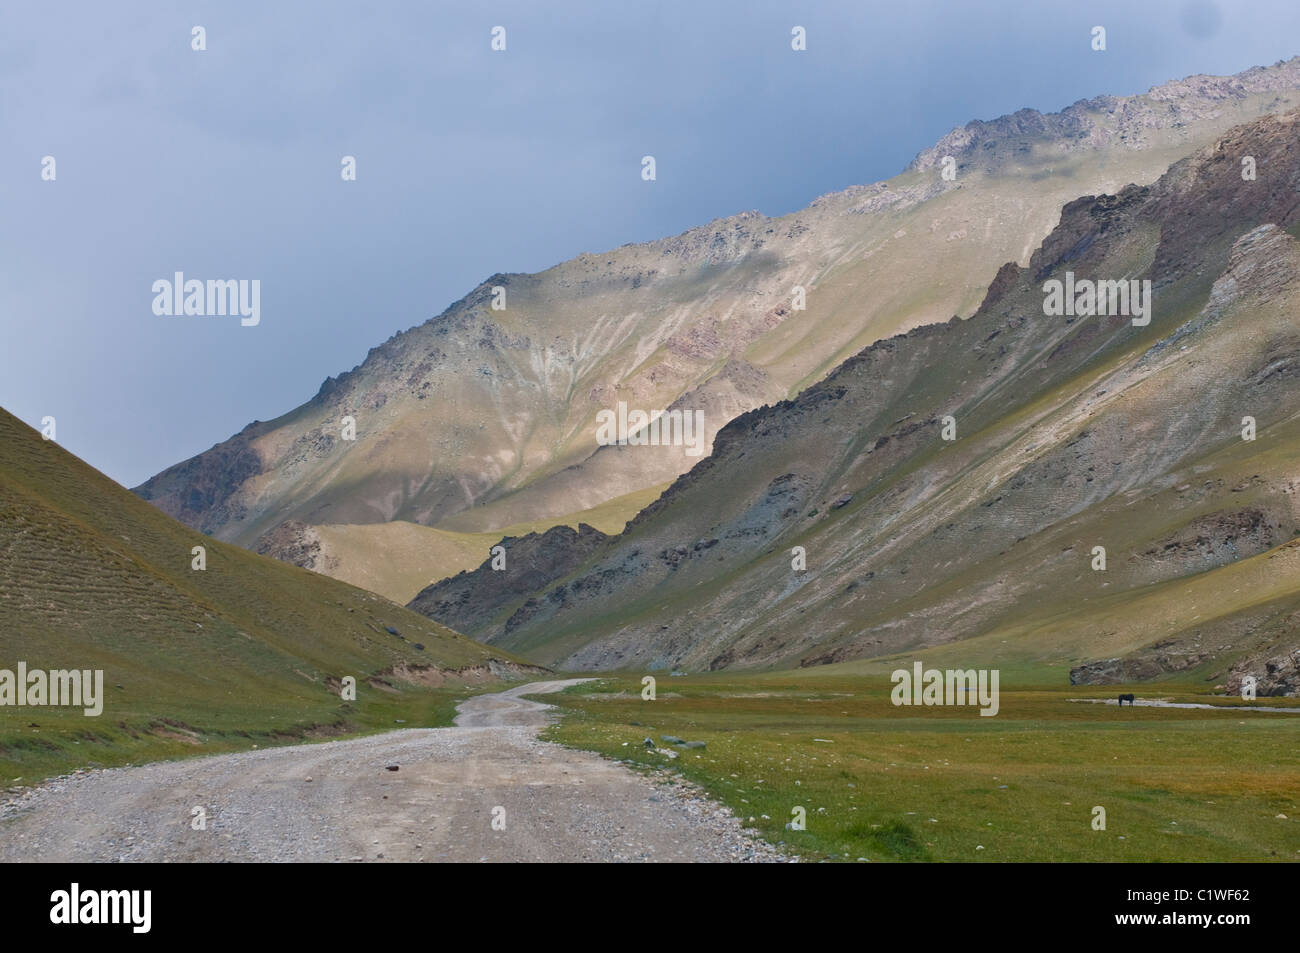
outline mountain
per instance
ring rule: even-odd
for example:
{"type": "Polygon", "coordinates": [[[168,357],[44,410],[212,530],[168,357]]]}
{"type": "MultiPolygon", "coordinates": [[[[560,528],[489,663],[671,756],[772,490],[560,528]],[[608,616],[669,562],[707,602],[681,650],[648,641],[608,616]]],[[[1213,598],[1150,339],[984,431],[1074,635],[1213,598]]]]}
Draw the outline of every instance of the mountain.
{"type": "Polygon", "coordinates": [[[577,257],[536,275],[496,274],[437,317],[385,341],[351,371],[327,380],[313,399],[271,422],[255,422],[227,441],[148,480],[135,491],[181,521],[216,537],[292,560],[312,559],[317,568],[405,601],[427,582],[476,565],[484,554],[482,534],[517,534],[585,523],[613,532],[701,458],[684,447],[597,446],[597,416],[623,403],[632,409],[701,411],[706,454],[718,429],[742,413],[797,395],[874,341],[974,312],[1003,261],[1024,263],[1057,223],[1061,206],[1080,195],[1117,191],[1129,183],[1149,184],[1170,165],[1246,119],[1300,106],[1300,58],[1229,77],[1192,77],[1137,96],[1092,98],[1051,116],[1029,110],[955,130],[891,180],[823,196],[801,211],[772,219],[749,211],[670,238],[577,257]],[[795,287],[806,289],[806,310],[796,310],[795,287]],[[347,417],[355,420],[355,440],[344,438],[347,417]],[[944,178],[949,155],[956,177],[944,178]]]}
{"type": "Polygon", "coordinates": [[[807,666],[893,656],[939,646],[954,664],[1035,662],[1057,666],[1077,682],[1127,680],[1191,671],[1233,689],[1245,673],[1259,677],[1261,694],[1300,690],[1300,332],[1300,112],[1245,123],[1170,168],[1156,183],[1073,200],[1025,266],[1004,264],[973,317],[924,326],[870,345],[799,396],[740,415],[717,435],[712,454],[681,477],[621,533],[580,554],[573,569],[561,550],[548,557],[562,571],[529,594],[494,604],[511,573],[482,567],[425,589],[412,605],[439,617],[460,602],[491,607],[464,631],[533,658],[577,669],[807,666]],[[1054,283],[1125,282],[1138,296],[1149,279],[1152,303],[1146,317],[1049,314],[1054,283]]]}
{"type": "Polygon", "coordinates": [[[447,683],[462,686],[488,680],[518,667],[508,654],[478,643],[369,592],[209,538],[159,512],[5,411],[0,410],[0,625],[5,653],[0,668],[103,670],[105,696],[102,717],[85,718],[80,710],[0,708],[0,761],[17,761],[86,740],[101,755],[116,743],[151,735],[181,739],[248,737],[248,732],[297,732],[325,725],[333,731],[394,722],[378,717],[410,692],[447,683]],[[357,679],[358,701],[343,702],[338,688],[347,675],[357,679]],[[206,548],[205,570],[193,569],[195,546],[206,548]]]}

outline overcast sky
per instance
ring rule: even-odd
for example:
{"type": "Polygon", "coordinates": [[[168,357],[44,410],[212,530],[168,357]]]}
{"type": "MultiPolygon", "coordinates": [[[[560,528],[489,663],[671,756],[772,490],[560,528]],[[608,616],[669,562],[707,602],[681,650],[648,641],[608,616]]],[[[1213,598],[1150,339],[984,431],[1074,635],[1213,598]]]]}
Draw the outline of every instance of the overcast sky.
{"type": "Polygon", "coordinates": [[[665,236],[745,209],[783,215],[832,190],[888,178],[952,127],[1030,107],[1049,112],[1098,94],[1129,95],[1186,74],[1235,72],[1300,54],[1300,2],[1007,0],[772,2],[766,0],[305,3],[75,3],[6,1],[0,9],[0,405],[33,425],[53,414],[60,443],[128,487],[234,434],[252,419],[272,419],[313,396],[324,378],[351,368],[391,334],[431,318],[494,272],[535,272],[577,254],[665,236]],[[260,279],[261,324],[244,328],[237,318],[155,316],[151,284],[180,270],[192,278],[260,279]],[[1109,31],[1105,54],[1089,49],[1094,24],[1109,31]],[[357,181],[340,179],[342,156],[357,157],[357,181]],[[657,182],[642,182],[640,159],[657,159],[657,182]],[[790,50],[794,25],[807,29],[807,52],[790,50]],[[491,29],[506,27],[506,52],[491,51],[491,29]],[[206,51],[191,49],[195,25],[206,28],[206,51]],[[40,178],[44,156],[55,157],[56,180],[40,178]]]}

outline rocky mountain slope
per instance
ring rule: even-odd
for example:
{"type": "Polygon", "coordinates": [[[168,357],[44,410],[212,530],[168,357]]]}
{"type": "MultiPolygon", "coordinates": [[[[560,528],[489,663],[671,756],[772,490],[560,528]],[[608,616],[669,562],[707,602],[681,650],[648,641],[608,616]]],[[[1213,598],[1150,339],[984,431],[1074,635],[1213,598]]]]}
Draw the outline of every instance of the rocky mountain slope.
{"type": "Polygon", "coordinates": [[[403,548],[402,558],[379,559],[395,536],[413,541],[418,526],[471,535],[585,522],[616,530],[658,490],[699,461],[680,447],[597,447],[596,415],[624,401],[630,408],[701,410],[705,421],[705,453],[718,429],[743,412],[798,394],[873,341],[974,312],[1003,261],[1023,263],[1056,224],[1062,204],[1084,193],[1117,192],[1129,183],[1149,184],[1167,167],[1243,120],[1300,105],[1300,58],[1231,77],[1193,77],[1134,96],[1086,100],[1052,116],[1029,110],[956,130],[892,180],[825,196],[798,212],[775,219],[748,212],[662,240],[579,257],[536,275],[494,275],[439,316],[386,341],[351,371],[326,381],[314,399],[271,422],[255,422],[227,441],[150,479],[136,492],[191,527],[292,560],[313,544],[306,527],[351,527],[319,534],[326,554],[319,568],[404,600],[422,584],[470,565],[445,538],[403,548]],[[806,310],[796,310],[795,287],[806,289],[806,310]],[[356,440],[345,439],[346,417],[355,420],[356,440]],[[955,178],[943,176],[946,156],[954,157],[955,178]],[[593,507],[606,507],[607,525],[590,515],[593,507]],[[395,521],[406,527],[399,535],[384,529],[395,521]]]}
{"type": "Polygon", "coordinates": [[[954,662],[1046,660],[1084,682],[1194,670],[1232,689],[1246,672],[1260,678],[1260,692],[1295,692],[1300,650],[1300,265],[1300,113],[1245,123],[1174,166],[1154,184],[1071,201],[1026,265],[1005,264],[973,317],[924,326],[868,346],[799,397],[742,414],[717,435],[712,456],[695,466],[616,537],[600,543],[564,576],[498,608],[499,578],[460,576],[426,590],[413,604],[438,617],[452,603],[482,606],[477,621],[458,611],[467,632],[535,658],[578,669],[813,665],[886,656],[949,643],[954,662]],[[1151,281],[1149,323],[1140,317],[1048,315],[1045,302],[1052,281],[1151,281]]]}

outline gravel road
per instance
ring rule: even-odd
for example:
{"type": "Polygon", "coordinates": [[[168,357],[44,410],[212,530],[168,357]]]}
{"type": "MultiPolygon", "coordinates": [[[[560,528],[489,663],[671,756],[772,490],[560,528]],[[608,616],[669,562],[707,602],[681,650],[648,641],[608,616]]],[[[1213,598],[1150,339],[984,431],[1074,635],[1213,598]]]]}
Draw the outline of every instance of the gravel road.
{"type": "Polygon", "coordinates": [[[743,831],[736,817],[683,782],[644,776],[597,756],[540,741],[536,730],[547,721],[551,708],[518,696],[556,691],[579,680],[532,683],[463,702],[453,728],[404,730],[343,741],[291,746],[118,769],[78,772],[24,792],[0,805],[0,861],[181,861],[426,862],[645,861],[718,862],[782,860],[776,849],[743,831]],[[192,829],[196,806],[206,813],[206,830],[192,829]]]}

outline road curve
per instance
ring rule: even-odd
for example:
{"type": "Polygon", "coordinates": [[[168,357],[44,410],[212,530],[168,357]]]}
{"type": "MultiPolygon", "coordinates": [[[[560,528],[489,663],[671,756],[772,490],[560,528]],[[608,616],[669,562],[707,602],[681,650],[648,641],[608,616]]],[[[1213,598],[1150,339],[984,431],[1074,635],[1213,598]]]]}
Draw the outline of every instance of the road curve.
{"type": "Polygon", "coordinates": [[[559,690],[572,680],[525,684],[498,694],[473,697],[460,705],[456,728],[402,730],[336,742],[291,746],[84,773],[54,780],[0,806],[0,862],[43,861],[303,861],[512,862],[633,861],[727,862],[781,859],[773,848],[750,836],[728,812],[682,784],[661,783],[594,755],[539,741],[536,726],[546,723],[549,707],[519,696],[559,690]],[[202,809],[203,829],[195,829],[195,808],[202,809]]]}
{"type": "Polygon", "coordinates": [[[520,697],[527,694],[547,694],[560,691],[570,686],[594,680],[589,678],[577,679],[544,681],[525,684],[504,692],[474,696],[459,704],[454,724],[459,727],[543,726],[549,722],[554,707],[520,697]]]}

